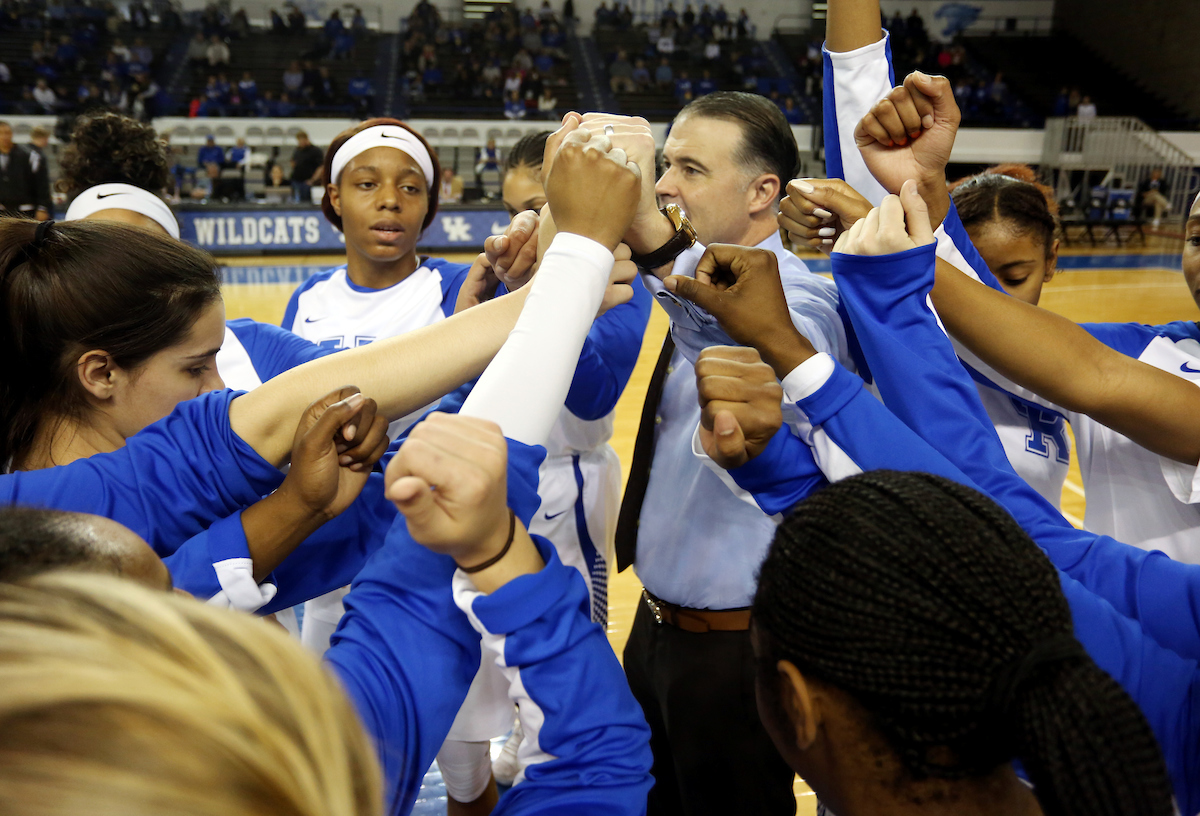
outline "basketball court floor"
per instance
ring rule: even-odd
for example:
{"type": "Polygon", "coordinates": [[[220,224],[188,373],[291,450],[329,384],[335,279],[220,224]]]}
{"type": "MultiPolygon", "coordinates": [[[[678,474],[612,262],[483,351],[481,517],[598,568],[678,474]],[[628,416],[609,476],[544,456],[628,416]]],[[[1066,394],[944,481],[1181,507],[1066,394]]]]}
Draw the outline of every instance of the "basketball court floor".
{"type": "MultiPolygon", "coordinates": [[[[1060,274],[1044,288],[1041,305],[1076,322],[1134,322],[1158,324],[1176,320],[1200,320],[1200,313],[1187,290],[1180,269],[1181,241],[1175,238],[1152,236],[1146,247],[1128,248],[1065,249],[1059,261],[1060,274]]],[[[227,318],[247,317],[279,324],[291,292],[311,273],[345,262],[343,257],[331,255],[276,257],[231,257],[223,259],[227,318]]],[[[668,324],[662,309],[654,308],[636,369],[617,407],[612,444],[622,461],[623,478],[627,477],[643,399],[668,324]]],[[[631,569],[622,574],[610,577],[608,637],[617,655],[621,656],[640,598],[641,586],[631,569]]],[[[1061,506],[1068,519],[1079,526],[1084,515],[1085,499],[1074,455],[1061,506]]],[[[445,813],[444,789],[435,770],[430,774],[413,814],[424,816],[445,813]]],[[[799,815],[815,814],[815,797],[799,777],[795,782],[799,815]]],[[[815,272],[828,272],[828,261],[822,255],[803,256],[815,272]]],[[[471,262],[475,255],[448,254],[448,260],[471,262]]],[[[1030,354],[1053,354],[1053,349],[1030,348],[1030,354]]]]}

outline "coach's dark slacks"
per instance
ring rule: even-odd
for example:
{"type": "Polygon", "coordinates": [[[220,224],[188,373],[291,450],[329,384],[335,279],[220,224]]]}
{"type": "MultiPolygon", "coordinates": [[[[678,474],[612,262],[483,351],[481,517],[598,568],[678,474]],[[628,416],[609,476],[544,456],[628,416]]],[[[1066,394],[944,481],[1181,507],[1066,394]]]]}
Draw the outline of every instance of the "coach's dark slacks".
{"type": "Polygon", "coordinates": [[[624,652],[624,666],[631,689],[643,709],[652,733],[654,787],[649,795],[648,816],[770,816],[794,814],[793,773],[777,753],[757,714],[754,686],[755,667],[749,631],[689,633],[667,624],[658,624],[644,602],[639,602],[630,637],[624,652]]]}

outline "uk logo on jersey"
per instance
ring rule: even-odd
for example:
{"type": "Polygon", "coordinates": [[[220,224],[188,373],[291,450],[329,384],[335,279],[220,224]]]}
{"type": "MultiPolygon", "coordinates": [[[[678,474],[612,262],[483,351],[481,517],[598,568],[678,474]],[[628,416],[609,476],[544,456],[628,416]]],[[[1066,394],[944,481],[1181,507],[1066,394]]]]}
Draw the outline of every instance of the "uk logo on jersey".
{"type": "Polygon", "coordinates": [[[1013,397],[1012,403],[1017,413],[1029,424],[1030,432],[1026,438],[1026,451],[1045,458],[1050,457],[1050,445],[1053,444],[1057,461],[1062,464],[1070,464],[1070,447],[1066,435],[1064,418],[1058,413],[1046,410],[1013,397]]]}

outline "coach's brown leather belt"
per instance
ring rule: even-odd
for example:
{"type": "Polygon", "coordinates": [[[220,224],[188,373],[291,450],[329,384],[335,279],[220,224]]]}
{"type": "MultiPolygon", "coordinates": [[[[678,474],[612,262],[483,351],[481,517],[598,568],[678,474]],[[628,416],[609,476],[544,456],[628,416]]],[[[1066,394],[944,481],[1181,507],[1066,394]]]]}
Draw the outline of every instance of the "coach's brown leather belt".
{"type": "Polygon", "coordinates": [[[745,631],[750,628],[750,608],[726,610],[705,610],[685,608],[662,600],[643,589],[643,599],[658,624],[667,624],[691,633],[704,633],[712,631],[745,631]]]}

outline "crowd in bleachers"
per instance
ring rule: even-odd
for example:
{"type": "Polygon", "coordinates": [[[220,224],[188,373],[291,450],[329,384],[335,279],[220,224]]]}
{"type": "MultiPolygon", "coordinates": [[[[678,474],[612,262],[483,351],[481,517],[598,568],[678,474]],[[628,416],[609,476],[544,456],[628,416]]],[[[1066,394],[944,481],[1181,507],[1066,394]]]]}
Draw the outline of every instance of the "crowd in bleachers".
{"type": "Polygon", "coordinates": [[[167,101],[165,93],[154,77],[170,37],[169,31],[180,22],[176,15],[163,13],[154,21],[142,0],[135,0],[122,13],[110,2],[71,7],[9,2],[0,9],[0,109],[19,114],[59,114],[104,107],[145,119],[161,114],[167,101]]]}
{"type": "Polygon", "coordinates": [[[915,10],[906,18],[898,11],[889,19],[884,16],[882,23],[889,32],[895,63],[907,70],[921,70],[927,73],[946,76],[952,83],[955,97],[965,123],[989,126],[1034,126],[1038,116],[1009,89],[1003,74],[992,71],[973,57],[961,38],[949,43],[933,42],[926,31],[924,19],[915,10]]]}
{"type": "Polygon", "coordinates": [[[608,85],[621,107],[632,112],[643,109],[654,116],[672,112],[696,98],[720,90],[748,90],[772,98],[793,125],[810,121],[796,96],[806,92],[772,66],[761,43],[755,40],[756,29],[744,7],[735,17],[721,3],[713,7],[704,2],[698,9],[688,2],[680,13],[670,1],[658,18],[636,23],[629,4],[604,2],[596,9],[595,28],[596,41],[606,62],[608,85]]]}
{"type": "Polygon", "coordinates": [[[370,115],[374,100],[374,87],[364,68],[374,54],[365,54],[359,63],[359,46],[368,36],[367,22],[361,8],[355,8],[349,23],[342,20],[340,10],[334,9],[314,37],[310,31],[305,13],[289,2],[282,12],[271,8],[265,30],[253,25],[242,8],[229,17],[213,7],[206,11],[199,27],[188,44],[187,59],[193,76],[187,114],[191,116],[237,116],[282,117],[319,115],[325,113],[370,115]],[[272,58],[275,53],[301,57],[278,64],[287,65],[281,72],[272,58]],[[269,67],[274,76],[260,77],[250,66],[269,67]],[[339,65],[338,76],[331,68],[339,65]]]}
{"type": "Polygon", "coordinates": [[[412,106],[453,102],[487,109],[511,119],[558,118],[560,109],[574,103],[565,27],[574,24],[574,10],[566,5],[561,18],[545,0],[539,8],[518,9],[515,5],[496,6],[484,20],[470,23],[443,20],[437,9],[426,0],[420,0],[408,20],[402,48],[402,61],[408,100],[412,106]]]}

